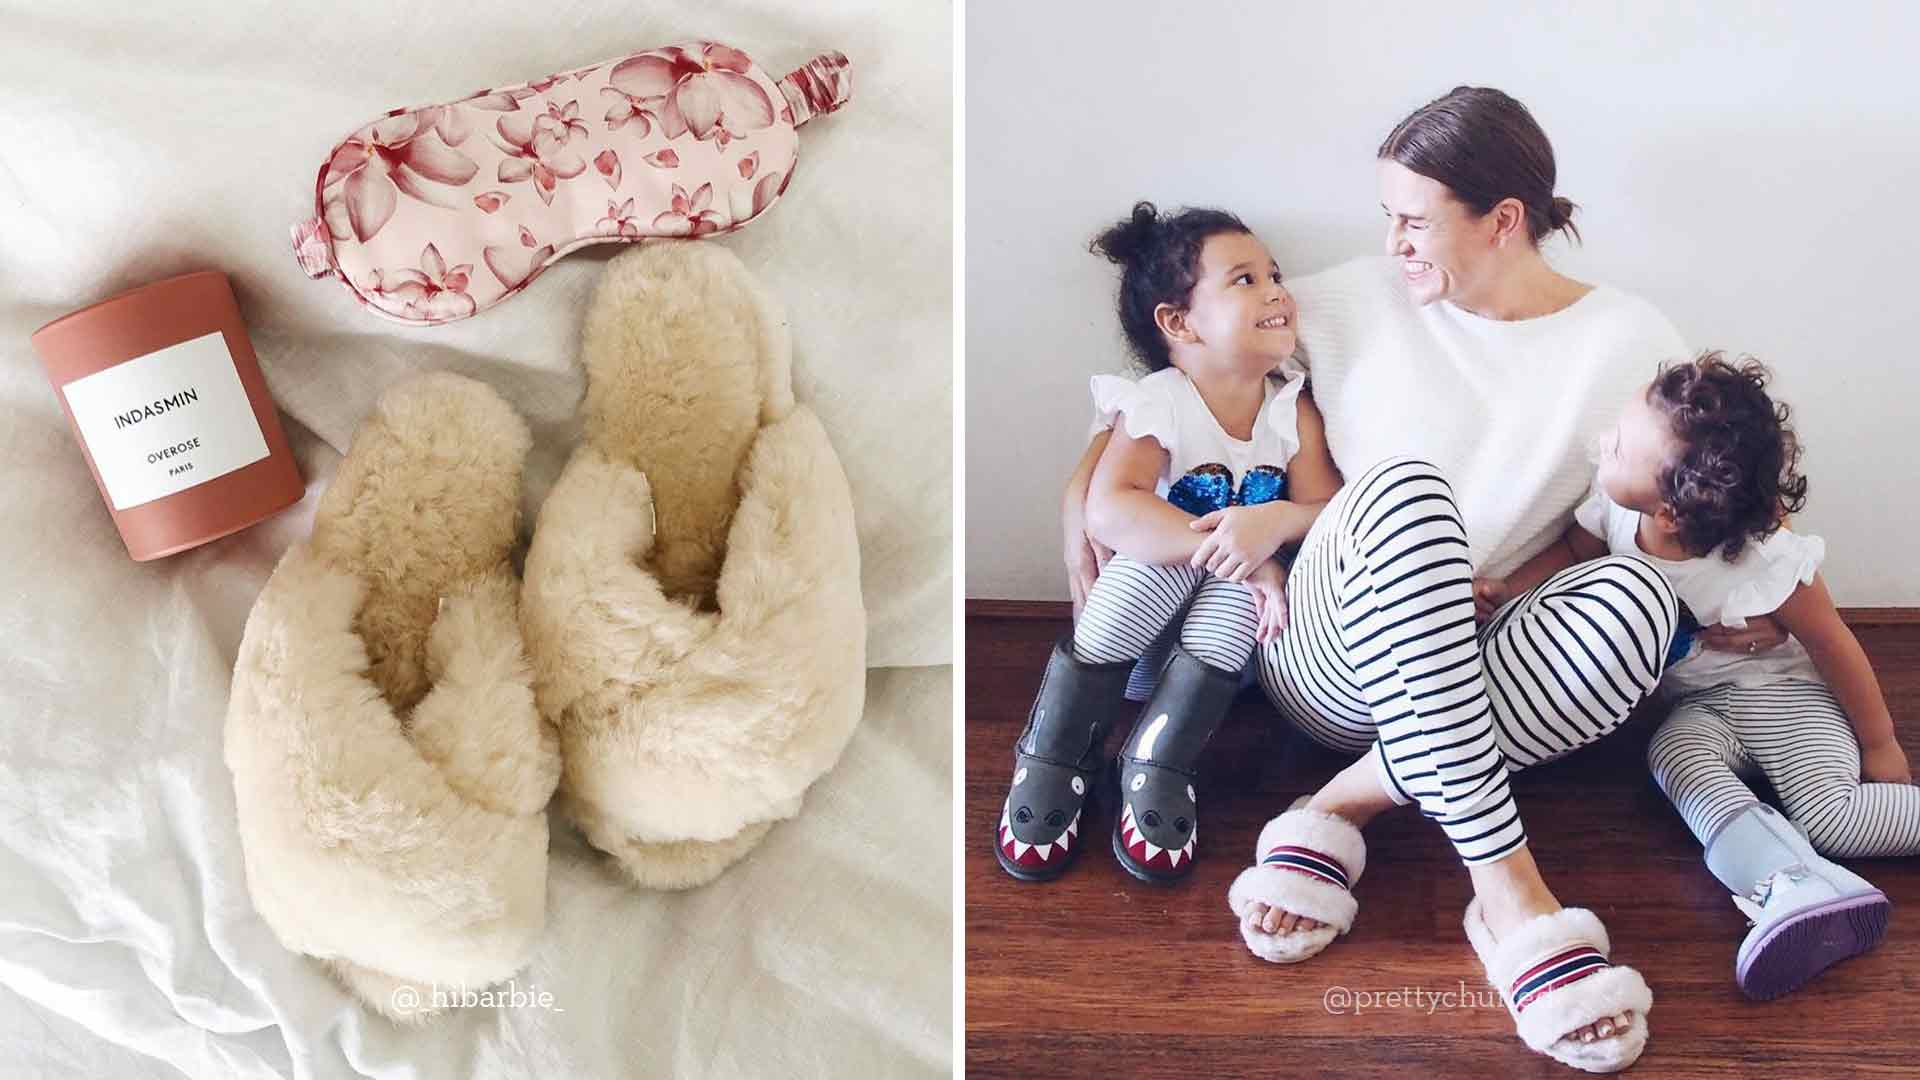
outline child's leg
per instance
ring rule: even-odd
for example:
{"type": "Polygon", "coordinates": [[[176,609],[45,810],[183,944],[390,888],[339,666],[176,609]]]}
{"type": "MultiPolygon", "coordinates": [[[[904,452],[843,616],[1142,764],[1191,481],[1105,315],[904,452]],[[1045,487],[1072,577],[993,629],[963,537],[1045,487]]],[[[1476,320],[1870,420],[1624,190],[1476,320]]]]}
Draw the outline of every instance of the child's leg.
{"type": "MultiPolygon", "coordinates": [[[[1837,737],[1851,747],[1851,732],[1835,707],[1833,722],[1806,723],[1813,697],[1799,688],[1722,686],[1685,699],[1655,737],[1648,753],[1657,778],[1706,846],[1705,862],[1753,924],[1736,953],[1735,980],[1748,996],[1764,1000],[1790,992],[1834,963],[1873,948],[1884,934],[1888,901],[1871,883],[1824,857],[1789,818],[1758,802],[1730,769],[1750,756],[1772,779],[1790,808],[1817,803],[1820,789],[1834,790],[1838,766],[1819,762],[1843,756],[1831,745],[1837,737]]],[[[1846,787],[1857,790],[1857,752],[1846,787]]]]}
{"type": "Polygon", "coordinates": [[[1137,876],[1160,881],[1183,875],[1191,870],[1197,834],[1197,777],[1199,756],[1231,704],[1239,685],[1239,677],[1254,646],[1257,626],[1251,590],[1243,584],[1206,576],[1193,598],[1172,656],[1134,729],[1119,753],[1122,808],[1116,824],[1113,847],[1123,866],[1137,876]]]}
{"type": "Polygon", "coordinates": [[[1244,584],[1209,576],[1200,586],[1180,630],[1180,645],[1188,654],[1216,668],[1237,674],[1244,669],[1256,643],[1258,624],[1251,589],[1244,584]]]}
{"type": "Polygon", "coordinates": [[[1065,871],[1081,847],[1080,821],[1084,805],[1105,764],[1105,737],[1123,703],[1122,695],[1131,663],[1181,607],[1204,573],[1184,567],[1159,567],[1115,556],[1097,580],[1071,639],[1056,644],[1015,751],[1015,771],[995,832],[995,855],[1007,873],[1024,880],[1047,880],[1065,871]]]}
{"type": "Polygon", "coordinates": [[[1142,704],[1151,696],[1179,638],[1179,618],[1175,617],[1133,665],[1126,690],[1126,700],[1142,704]]]}
{"type": "Polygon", "coordinates": [[[1914,855],[1920,852],[1920,787],[1909,784],[1860,782],[1860,746],[1843,710],[1826,685],[1796,679],[1743,694],[1735,719],[1741,736],[1777,790],[1786,814],[1803,828],[1814,848],[1826,856],[1841,858],[1914,855]]]}
{"type": "MultiPolygon", "coordinates": [[[[1751,763],[1734,732],[1726,701],[1732,690],[1722,687],[1689,696],[1678,703],[1653,736],[1648,748],[1648,762],[1654,778],[1701,844],[1708,845],[1726,823],[1759,800],[1750,787],[1736,775],[1735,769],[1751,763]]],[[[1727,883],[1729,888],[1742,893],[1751,882],[1741,884],[1727,883]]]]}
{"type": "Polygon", "coordinates": [[[1161,633],[1179,613],[1206,576],[1205,571],[1182,564],[1157,565],[1115,555],[1097,577],[1074,631],[1073,654],[1076,660],[1089,663],[1132,662],[1147,654],[1161,633]]]}

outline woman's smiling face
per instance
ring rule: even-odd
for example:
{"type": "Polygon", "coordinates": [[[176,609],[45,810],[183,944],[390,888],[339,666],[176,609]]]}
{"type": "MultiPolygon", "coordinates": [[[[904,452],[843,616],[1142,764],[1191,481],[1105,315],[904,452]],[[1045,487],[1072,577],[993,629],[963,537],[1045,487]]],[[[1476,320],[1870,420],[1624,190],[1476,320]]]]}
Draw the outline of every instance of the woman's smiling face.
{"type": "Polygon", "coordinates": [[[1382,158],[1378,163],[1380,202],[1389,220],[1386,251],[1400,259],[1403,278],[1413,303],[1423,306],[1441,299],[1457,299],[1473,291],[1495,267],[1493,255],[1494,215],[1477,216],[1457,200],[1446,185],[1412,171],[1397,162],[1382,158]]]}

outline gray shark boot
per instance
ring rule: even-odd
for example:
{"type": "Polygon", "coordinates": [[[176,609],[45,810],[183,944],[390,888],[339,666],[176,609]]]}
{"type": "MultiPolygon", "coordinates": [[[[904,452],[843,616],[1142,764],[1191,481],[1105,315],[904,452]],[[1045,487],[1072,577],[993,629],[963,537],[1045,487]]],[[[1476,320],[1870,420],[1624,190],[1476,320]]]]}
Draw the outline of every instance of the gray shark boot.
{"type": "Polygon", "coordinates": [[[1872,949],[1883,939],[1891,906],[1885,894],[1864,879],[1818,854],[1795,824],[1768,805],[1755,802],[1719,828],[1707,844],[1706,859],[1710,871],[1734,893],[1734,902],[1753,923],[1736,957],[1736,981],[1749,998],[1766,1001],[1791,992],[1833,964],[1872,949]]]}
{"type": "Polygon", "coordinates": [[[1191,872],[1197,839],[1197,794],[1195,788],[1199,756],[1236,696],[1242,672],[1213,668],[1176,644],[1155,690],[1118,757],[1121,807],[1112,836],[1112,848],[1122,867],[1142,881],[1171,882],[1191,872]]]}
{"type": "Polygon", "coordinates": [[[1120,707],[1132,661],[1097,664],[1074,660],[1070,636],[1055,644],[1026,727],[1015,746],[1015,771],[995,832],[995,853],[1001,867],[1012,877],[1027,881],[1051,880],[1065,871],[1079,851],[1082,809],[1105,763],[1104,743],[1120,707]]]}

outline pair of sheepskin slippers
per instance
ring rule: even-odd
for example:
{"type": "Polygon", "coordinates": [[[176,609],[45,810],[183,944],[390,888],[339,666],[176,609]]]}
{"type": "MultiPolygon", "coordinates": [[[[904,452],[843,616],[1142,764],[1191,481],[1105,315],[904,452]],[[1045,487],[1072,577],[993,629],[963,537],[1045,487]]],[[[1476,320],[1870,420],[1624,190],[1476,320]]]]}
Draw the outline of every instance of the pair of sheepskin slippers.
{"type": "Polygon", "coordinates": [[[852,503],[844,473],[817,418],[793,399],[785,321],[733,254],[707,242],[646,245],[610,261],[584,326],[583,439],[540,511],[520,584],[512,571],[529,428],[493,389],[455,374],[427,374],[389,389],[360,428],[318,508],[311,541],[289,549],[255,604],[240,644],[225,735],[250,891],[261,915],[290,949],[321,959],[350,991],[396,1020],[431,1014],[435,989],[484,988],[523,967],[544,924],[549,800],[643,887],[684,888],[710,881],[798,808],[805,789],[835,763],[864,707],[865,631],[852,503]]]}

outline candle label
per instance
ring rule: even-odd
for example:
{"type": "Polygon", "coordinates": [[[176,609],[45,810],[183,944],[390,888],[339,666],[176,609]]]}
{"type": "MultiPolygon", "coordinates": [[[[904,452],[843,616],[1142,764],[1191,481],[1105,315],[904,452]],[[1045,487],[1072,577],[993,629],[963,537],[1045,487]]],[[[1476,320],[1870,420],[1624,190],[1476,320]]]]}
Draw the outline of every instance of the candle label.
{"type": "Polygon", "coordinates": [[[121,511],[158,499],[234,471],[269,456],[265,440],[222,334],[216,331],[122,363],[64,385],[64,395],[114,510],[121,511]]]}

